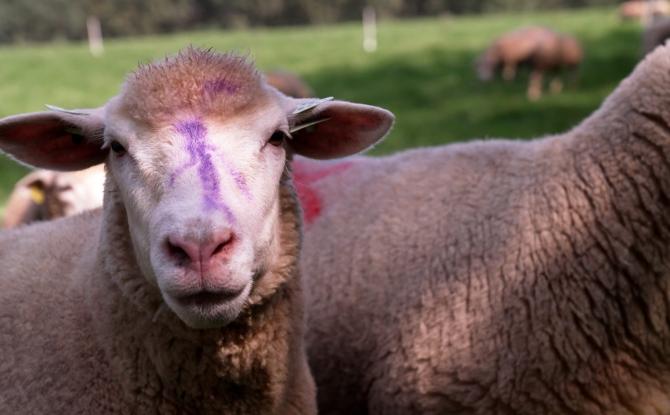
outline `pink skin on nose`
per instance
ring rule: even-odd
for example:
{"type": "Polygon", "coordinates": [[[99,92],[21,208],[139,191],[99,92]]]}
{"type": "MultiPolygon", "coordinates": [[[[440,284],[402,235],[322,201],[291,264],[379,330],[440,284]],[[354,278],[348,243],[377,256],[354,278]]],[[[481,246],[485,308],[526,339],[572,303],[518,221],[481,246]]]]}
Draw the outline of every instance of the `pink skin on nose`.
{"type": "Polygon", "coordinates": [[[322,200],[315,186],[317,182],[332,175],[340,173],[348,169],[354,162],[347,161],[316,168],[308,166],[307,164],[296,160],[293,164],[293,176],[295,188],[302,207],[306,224],[311,225],[320,215],[323,207],[322,200]]]}
{"type": "Polygon", "coordinates": [[[215,266],[227,256],[233,243],[234,237],[233,233],[229,229],[213,234],[210,240],[200,242],[173,236],[168,237],[168,248],[171,256],[183,266],[189,266],[200,275],[201,279],[206,278],[211,268],[215,266]]]}

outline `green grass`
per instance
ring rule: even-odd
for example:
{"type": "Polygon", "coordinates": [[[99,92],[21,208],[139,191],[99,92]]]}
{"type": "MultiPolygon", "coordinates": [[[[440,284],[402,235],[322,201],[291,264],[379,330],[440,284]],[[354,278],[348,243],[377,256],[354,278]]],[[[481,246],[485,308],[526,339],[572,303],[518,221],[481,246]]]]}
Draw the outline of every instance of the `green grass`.
{"type": "MultiPolygon", "coordinates": [[[[333,95],[339,98],[383,106],[393,111],[398,118],[394,131],[373,153],[383,154],[414,146],[434,145],[480,137],[511,137],[526,138],[565,130],[590,113],[634,66],[639,57],[640,29],[637,25],[620,23],[613,8],[589,10],[456,18],[451,17],[383,22],[379,28],[379,51],[373,54],[365,54],[361,48],[361,30],[358,24],[229,32],[221,31],[203,31],[173,35],[107,41],[104,58],[90,57],[85,44],[53,44],[38,46],[0,48],[0,116],[41,110],[46,103],[64,107],[83,107],[100,105],[116,93],[126,73],[143,62],[172,53],[189,44],[217,49],[250,52],[262,69],[280,68],[292,70],[302,75],[321,96],[333,95]],[[546,96],[536,104],[525,99],[526,77],[511,83],[498,82],[483,84],[476,80],[472,65],[475,57],[497,35],[518,25],[544,24],[576,35],[584,44],[586,56],[578,84],[559,95],[546,96]]],[[[3,157],[0,161],[0,206],[4,203],[12,185],[26,170],[3,157]]]]}

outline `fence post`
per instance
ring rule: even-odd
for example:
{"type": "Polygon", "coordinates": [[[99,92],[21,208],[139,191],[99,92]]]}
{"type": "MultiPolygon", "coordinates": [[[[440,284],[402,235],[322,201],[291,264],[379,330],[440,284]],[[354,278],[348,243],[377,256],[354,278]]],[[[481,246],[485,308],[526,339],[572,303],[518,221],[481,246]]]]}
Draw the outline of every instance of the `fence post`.
{"type": "Polygon", "coordinates": [[[376,13],[374,7],[370,6],[366,6],[363,10],[362,16],[363,18],[363,48],[365,52],[371,53],[376,51],[378,46],[377,39],[377,34],[376,13]]]}
{"type": "Polygon", "coordinates": [[[93,16],[89,16],[86,21],[88,40],[89,48],[90,52],[93,56],[98,57],[104,53],[104,49],[102,33],[100,21],[97,17],[93,16]]]}

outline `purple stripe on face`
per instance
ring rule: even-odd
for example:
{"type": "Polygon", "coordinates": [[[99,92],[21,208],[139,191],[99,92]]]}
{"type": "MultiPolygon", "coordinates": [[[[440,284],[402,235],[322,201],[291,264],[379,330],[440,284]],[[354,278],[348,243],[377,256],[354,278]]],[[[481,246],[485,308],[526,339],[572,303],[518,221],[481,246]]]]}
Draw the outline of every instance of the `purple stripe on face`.
{"type": "Polygon", "coordinates": [[[230,163],[224,158],[222,158],[222,161],[240,191],[248,200],[252,199],[251,193],[248,187],[247,182],[245,176],[230,163]]]}
{"type": "Polygon", "coordinates": [[[204,83],[204,92],[211,95],[217,95],[224,92],[228,94],[233,94],[237,93],[240,86],[224,78],[218,78],[220,79],[209,80],[204,83]]]}
{"type": "Polygon", "coordinates": [[[203,201],[206,210],[219,210],[223,211],[229,221],[234,223],[234,217],[229,207],[222,201],[219,180],[206,141],[207,130],[204,124],[199,120],[195,119],[178,123],[174,125],[175,130],[186,139],[187,146],[186,147],[190,157],[189,162],[177,169],[170,177],[172,183],[177,175],[182,174],[187,168],[198,165],[198,174],[203,190],[203,201]]]}

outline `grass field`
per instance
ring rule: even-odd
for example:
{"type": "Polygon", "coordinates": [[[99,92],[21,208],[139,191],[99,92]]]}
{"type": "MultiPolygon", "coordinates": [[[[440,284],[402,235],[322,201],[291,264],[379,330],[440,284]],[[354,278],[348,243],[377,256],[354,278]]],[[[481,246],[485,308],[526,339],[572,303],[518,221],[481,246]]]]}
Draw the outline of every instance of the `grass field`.
{"type": "MultiPolygon", "coordinates": [[[[384,143],[374,150],[374,154],[384,154],[408,147],[440,144],[480,137],[511,137],[526,138],[565,130],[590,113],[634,66],[639,57],[640,28],[637,24],[619,22],[613,8],[589,10],[458,18],[447,17],[402,21],[384,21],[379,28],[379,51],[373,54],[365,54],[361,48],[361,28],[357,23],[332,26],[227,32],[223,31],[205,31],[163,36],[107,41],[104,58],[92,58],[84,44],[57,44],[0,48],[0,116],[42,109],[45,103],[66,107],[83,107],[99,105],[116,92],[126,73],[143,62],[172,53],[189,44],[221,50],[236,50],[251,54],[262,69],[289,69],[302,75],[321,96],[333,95],[338,98],[385,106],[397,115],[396,128],[384,143]],[[498,82],[482,84],[476,80],[472,64],[475,58],[496,35],[515,27],[529,24],[544,24],[576,35],[584,44],[586,56],[578,84],[559,95],[547,96],[537,103],[529,103],[525,97],[525,78],[509,84],[498,82]]],[[[0,207],[14,183],[26,170],[3,157],[0,161],[0,207]]]]}

